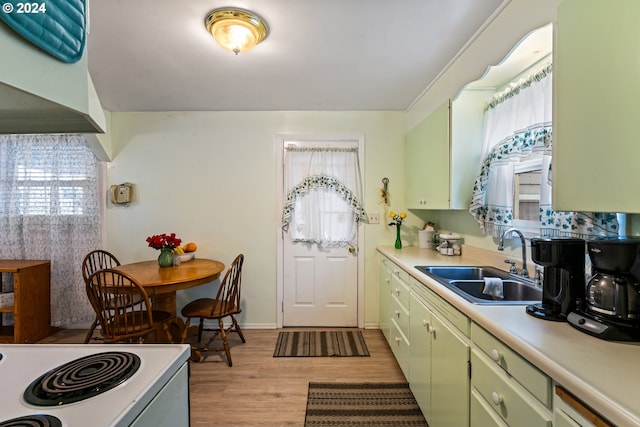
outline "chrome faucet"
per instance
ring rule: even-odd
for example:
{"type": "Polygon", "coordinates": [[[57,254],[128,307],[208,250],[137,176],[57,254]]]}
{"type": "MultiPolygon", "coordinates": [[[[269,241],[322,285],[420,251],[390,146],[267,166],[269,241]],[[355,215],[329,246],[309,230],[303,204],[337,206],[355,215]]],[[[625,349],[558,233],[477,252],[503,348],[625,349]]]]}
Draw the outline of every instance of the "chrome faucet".
{"type": "Polygon", "coordinates": [[[520,237],[522,249],[522,274],[521,272],[522,277],[528,278],[529,276],[526,263],[526,244],[525,239],[523,235],[520,231],[515,228],[508,228],[503,234],[500,239],[498,248],[499,252],[504,250],[504,240],[506,236],[512,233],[516,233],[520,237]]]}

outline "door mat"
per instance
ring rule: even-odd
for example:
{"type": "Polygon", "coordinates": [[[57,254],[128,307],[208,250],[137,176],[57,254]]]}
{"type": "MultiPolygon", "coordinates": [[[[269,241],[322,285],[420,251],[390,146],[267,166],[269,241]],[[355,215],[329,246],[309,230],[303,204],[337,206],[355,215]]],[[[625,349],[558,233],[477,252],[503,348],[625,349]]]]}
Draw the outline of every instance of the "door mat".
{"type": "Polygon", "coordinates": [[[326,427],[331,426],[372,427],[429,427],[407,383],[319,383],[309,382],[307,405],[305,419],[305,427],[326,427]]]}
{"type": "Polygon", "coordinates": [[[273,357],[311,357],[334,356],[369,356],[369,352],[361,331],[305,331],[301,332],[280,332],[277,339],[276,346],[273,357]]]}

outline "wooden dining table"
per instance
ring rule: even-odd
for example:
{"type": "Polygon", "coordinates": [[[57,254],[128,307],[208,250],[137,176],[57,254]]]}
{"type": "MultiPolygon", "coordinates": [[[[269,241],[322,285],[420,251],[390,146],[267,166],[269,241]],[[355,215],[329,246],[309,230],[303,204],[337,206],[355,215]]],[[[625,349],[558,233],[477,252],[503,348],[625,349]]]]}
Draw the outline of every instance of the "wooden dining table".
{"type": "Polygon", "coordinates": [[[176,316],[176,291],[194,287],[214,281],[219,278],[226,265],[216,260],[195,258],[177,266],[167,267],[160,267],[157,260],[132,263],[119,265],[116,269],[132,276],[145,290],[152,300],[154,309],[168,312],[176,316]]]}

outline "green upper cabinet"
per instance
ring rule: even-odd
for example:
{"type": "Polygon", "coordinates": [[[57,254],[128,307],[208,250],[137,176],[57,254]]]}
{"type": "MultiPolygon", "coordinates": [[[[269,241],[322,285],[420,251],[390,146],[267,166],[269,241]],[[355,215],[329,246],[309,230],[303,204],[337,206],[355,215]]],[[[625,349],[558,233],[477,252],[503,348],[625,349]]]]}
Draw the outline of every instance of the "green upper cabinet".
{"type": "Polygon", "coordinates": [[[449,209],[450,177],[450,103],[448,99],[419,124],[408,133],[406,143],[406,157],[405,161],[406,169],[406,201],[408,209],[449,209]]]}
{"type": "Polygon", "coordinates": [[[474,181],[480,170],[480,153],[482,145],[482,130],[484,113],[483,109],[487,96],[486,92],[473,90],[462,90],[452,103],[448,99],[407,134],[406,151],[406,201],[408,209],[429,209],[433,210],[468,209],[470,204],[474,181]]]}
{"type": "Polygon", "coordinates": [[[553,205],[555,210],[640,213],[640,170],[638,166],[640,157],[640,141],[637,123],[640,117],[640,0],[565,0],[558,9],[556,44],[554,51],[553,190],[553,205]]]}

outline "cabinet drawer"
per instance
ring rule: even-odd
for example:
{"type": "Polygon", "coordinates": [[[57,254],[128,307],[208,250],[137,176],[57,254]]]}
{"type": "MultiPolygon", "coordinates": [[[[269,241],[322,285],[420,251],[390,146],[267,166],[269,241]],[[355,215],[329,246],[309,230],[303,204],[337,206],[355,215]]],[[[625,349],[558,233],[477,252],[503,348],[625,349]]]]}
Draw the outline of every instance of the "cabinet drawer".
{"type": "Polygon", "coordinates": [[[551,408],[553,396],[551,379],[516,353],[510,348],[479,326],[474,323],[471,326],[471,337],[473,342],[498,366],[507,372],[547,408],[551,408]]]}
{"type": "Polygon", "coordinates": [[[409,312],[403,304],[399,301],[397,297],[393,294],[390,299],[391,301],[389,314],[405,337],[409,337],[409,312]]]}
{"type": "Polygon", "coordinates": [[[472,368],[472,386],[507,424],[511,426],[544,427],[552,427],[551,413],[547,410],[521,386],[513,380],[499,367],[476,349],[473,349],[471,354],[472,368]]]}
{"type": "Polygon", "coordinates": [[[555,394],[554,405],[556,426],[585,427],[614,427],[614,424],[610,422],[594,411],[589,407],[560,385],[555,385],[555,394]]]}
{"type": "Polygon", "coordinates": [[[385,256],[381,254],[380,253],[379,259],[380,257],[380,261],[389,271],[393,271],[395,266],[396,265],[385,256]]]}
{"type": "Polygon", "coordinates": [[[407,272],[396,265],[394,263],[394,269],[391,271],[396,274],[397,274],[400,279],[406,284],[410,283],[409,282],[410,276],[407,272]]]}
{"type": "Polygon", "coordinates": [[[555,416],[554,420],[555,422],[555,427],[590,427],[587,425],[582,426],[575,421],[568,415],[563,411],[558,408],[555,412],[555,416]]]}
{"type": "Polygon", "coordinates": [[[466,336],[470,337],[470,321],[467,316],[458,310],[416,279],[411,276],[409,284],[414,293],[445,317],[449,322],[466,336]]]}
{"type": "Polygon", "coordinates": [[[406,378],[409,378],[409,343],[405,335],[400,330],[396,322],[392,319],[391,323],[389,344],[396,359],[402,371],[406,378]]]}
{"type": "Polygon", "coordinates": [[[467,337],[470,337],[470,321],[466,315],[465,315],[450,304],[432,292],[434,296],[431,301],[431,302],[435,309],[441,313],[447,320],[467,337]]]}
{"type": "Polygon", "coordinates": [[[398,274],[392,273],[391,280],[391,294],[398,299],[399,302],[404,305],[405,309],[409,309],[410,293],[408,282],[403,281],[398,274]]]}
{"type": "Polygon", "coordinates": [[[405,270],[404,270],[388,258],[381,254],[381,261],[392,273],[396,275],[407,284],[410,276],[405,270]]]}
{"type": "Polygon", "coordinates": [[[509,427],[495,412],[476,390],[471,390],[470,407],[470,427],[509,427]]]}

